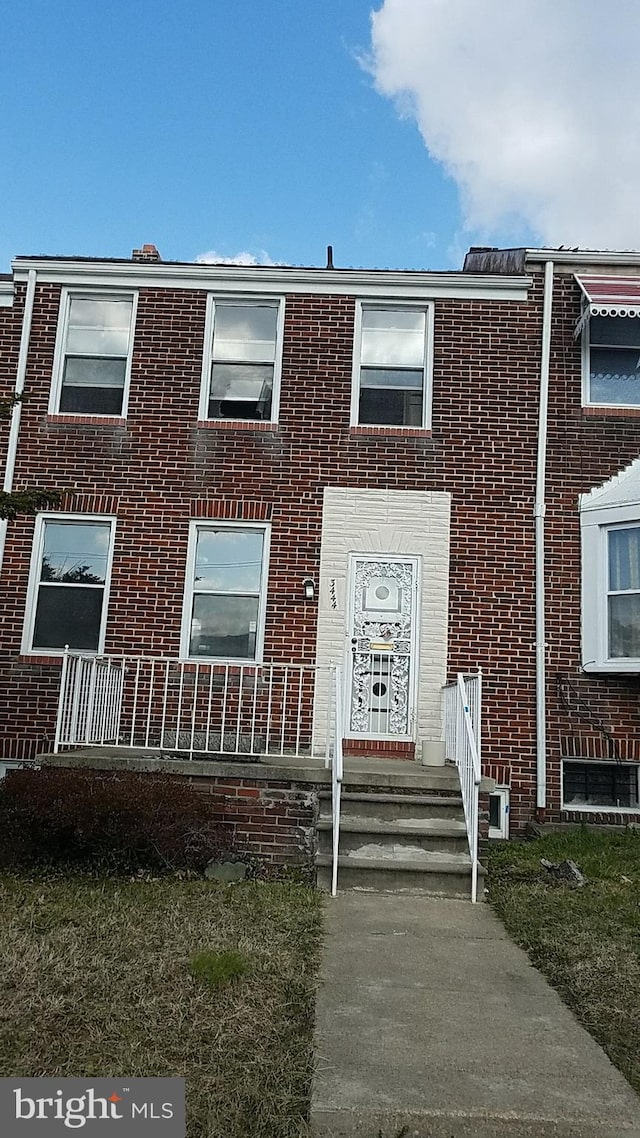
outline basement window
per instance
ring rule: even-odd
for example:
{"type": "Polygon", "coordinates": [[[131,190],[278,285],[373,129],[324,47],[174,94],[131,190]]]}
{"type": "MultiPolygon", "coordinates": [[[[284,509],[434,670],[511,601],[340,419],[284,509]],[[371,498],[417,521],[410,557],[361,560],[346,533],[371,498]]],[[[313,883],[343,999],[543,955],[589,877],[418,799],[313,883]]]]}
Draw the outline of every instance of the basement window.
{"type": "Polygon", "coordinates": [[[508,839],[509,835],[509,786],[496,786],[489,796],[489,839],[508,839]]]}
{"type": "Polygon", "coordinates": [[[640,807],[639,790],[639,765],[628,763],[581,761],[565,761],[563,763],[563,807],[577,810],[609,808],[616,810],[636,810],[640,807]]]}

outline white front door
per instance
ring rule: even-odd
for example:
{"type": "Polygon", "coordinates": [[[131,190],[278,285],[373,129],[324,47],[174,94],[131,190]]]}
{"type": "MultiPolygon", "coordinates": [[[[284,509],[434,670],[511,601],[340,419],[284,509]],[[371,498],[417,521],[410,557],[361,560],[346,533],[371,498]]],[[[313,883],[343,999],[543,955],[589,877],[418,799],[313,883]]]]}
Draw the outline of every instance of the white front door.
{"type": "Polygon", "coordinates": [[[379,555],[351,555],[350,570],[347,669],[347,736],[354,737],[411,739],[414,734],[417,625],[418,617],[418,564],[416,558],[397,558],[379,555]]]}

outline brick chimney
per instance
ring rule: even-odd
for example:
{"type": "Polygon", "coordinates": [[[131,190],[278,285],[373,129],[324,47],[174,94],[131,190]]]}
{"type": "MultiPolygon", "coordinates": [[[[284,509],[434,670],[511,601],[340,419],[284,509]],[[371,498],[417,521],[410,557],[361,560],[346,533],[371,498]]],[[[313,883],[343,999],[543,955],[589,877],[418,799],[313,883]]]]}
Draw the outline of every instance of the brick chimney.
{"type": "Polygon", "coordinates": [[[141,262],[161,262],[161,257],[156,246],[152,244],[145,244],[139,249],[133,249],[131,257],[132,261],[141,262]]]}

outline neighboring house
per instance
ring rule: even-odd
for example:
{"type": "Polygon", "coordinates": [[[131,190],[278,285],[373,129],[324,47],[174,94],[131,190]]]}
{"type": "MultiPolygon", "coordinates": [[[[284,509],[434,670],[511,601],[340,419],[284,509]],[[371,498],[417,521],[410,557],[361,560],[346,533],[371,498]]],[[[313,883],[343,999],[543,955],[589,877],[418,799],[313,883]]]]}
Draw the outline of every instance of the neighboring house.
{"type": "Polygon", "coordinates": [[[324,750],[333,664],[343,667],[346,753],[414,760],[435,752],[443,735],[442,686],[458,673],[483,672],[482,751],[485,772],[498,783],[492,801],[494,835],[517,832],[531,819],[625,821],[638,818],[640,609],[640,255],[472,249],[461,272],[406,272],[163,263],[152,245],[123,260],[17,257],[11,280],[0,279],[0,398],[24,384],[26,399],[14,416],[5,488],[47,484],[66,491],[61,509],[9,523],[1,572],[0,675],[6,712],[0,725],[0,757],[26,760],[51,748],[56,735],[63,647],[71,648],[58,740],[207,754],[264,751],[275,734],[282,752],[324,750]],[[86,662],[104,656],[112,661],[97,669],[86,662]]]}

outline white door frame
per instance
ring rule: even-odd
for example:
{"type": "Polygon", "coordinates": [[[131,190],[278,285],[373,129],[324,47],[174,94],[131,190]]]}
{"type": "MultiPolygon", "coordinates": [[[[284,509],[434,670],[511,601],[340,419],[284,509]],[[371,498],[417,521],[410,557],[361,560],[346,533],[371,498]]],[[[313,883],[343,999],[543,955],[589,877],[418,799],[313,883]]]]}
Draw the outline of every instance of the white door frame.
{"type": "Polygon", "coordinates": [[[415,741],[417,724],[417,705],[419,670],[419,656],[421,605],[421,560],[419,556],[388,552],[367,553],[351,552],[348,556],[344,680],[345,686],[345,717],[344,734],[346,739],[366,739],[405,742],[415,741]],[[353,732],[350,727],[351,717],[352,670],[353,659],[352,644],[354,613],[354,590],[355,562],[362,562],[385,563],[385,562],[411,564],[413,568],[413,598],[410,645],[407,721],[409,730],[406,735],[369,732],[365,734],[353,732]]]}

